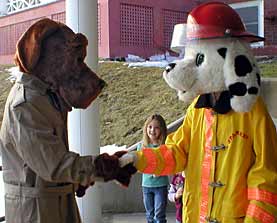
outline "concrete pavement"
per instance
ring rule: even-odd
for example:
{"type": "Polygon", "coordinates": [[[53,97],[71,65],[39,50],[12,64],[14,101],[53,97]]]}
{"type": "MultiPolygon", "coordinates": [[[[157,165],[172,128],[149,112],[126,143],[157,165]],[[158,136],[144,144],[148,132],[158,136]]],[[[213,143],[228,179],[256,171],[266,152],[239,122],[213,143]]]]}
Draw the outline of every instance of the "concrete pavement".
{"type": "MultiPolygon", "coordinates": [[[[145,213],[143,212],[144,213],[138,212],[140,213],[135,212],[137,213],[122,213],[118,214],[108,213],[102,213],[103,221],[102,223],[132,223],[130,222],[137,223],[146,223],[145,213]]],[[[175,213],[171,212],[170,212],[168,213],[167,214],[167,222],[170,223],[175,223],[175,213]]]]}

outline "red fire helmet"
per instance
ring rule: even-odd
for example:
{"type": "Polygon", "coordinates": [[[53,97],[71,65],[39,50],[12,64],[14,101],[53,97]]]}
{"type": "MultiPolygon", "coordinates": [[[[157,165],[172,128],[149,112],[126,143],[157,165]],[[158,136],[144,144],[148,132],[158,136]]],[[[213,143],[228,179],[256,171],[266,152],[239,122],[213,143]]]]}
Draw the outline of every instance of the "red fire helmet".
{"type": "Polygon", "coordinates": [[[226,4],[221,2],[209,2],[201,4],[192,10],[189,14],[187,20],[187,41],[193,40],[204,39],[222,38],[231,37],[242,38],[249,42],[255,42],[262,41],[265,39],[252,33],[246,31],[245,27],[239,15],[233,8],[226,4]]]}

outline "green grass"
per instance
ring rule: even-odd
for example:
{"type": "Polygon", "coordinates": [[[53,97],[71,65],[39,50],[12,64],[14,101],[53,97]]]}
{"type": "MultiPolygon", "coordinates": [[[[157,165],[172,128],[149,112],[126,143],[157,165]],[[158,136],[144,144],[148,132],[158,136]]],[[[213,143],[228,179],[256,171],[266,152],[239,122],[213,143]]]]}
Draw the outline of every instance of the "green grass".
{"type": "Polygon", "coordinates": [[[264,63],[260,63],[259,66],[261,70],[261,73],[263,77],[277,77],[277,62],[275,61],[270,61],[272,62],[264,63]]]}
{"type": "MultiPolygon", "coordinates": [[[[113,144],[130,146],[140,140],[142,136],[142,127],[147,117],[154,113],[160,113],[165,119],[168,124],[184,115],[185,109],[181,101],[177,100],[176,92],[168,87],[162,77],[163,68],[149,68],[143,67],[133,68],[129,68],[121,62],[105,62],[99,64],[98,74],[107,82],[108,86],[105,88],[100,96],[100,128],[101,146],[113,144]]],[[[6,81],[8,74],[5,70],[8,66],[0,66],[0,125],[4,108],[4,104],[9,90],[11,86],[10,82],[6,81]]],[[[273,62],[260,64],[262,76],[271,77],[277,77],[277,61],[273,62]]]]}
{"type": "Polygon", "coordinates": [[[168,124],[180,117],[184,114],[184,109],[182,102],[178,101],[175,91],[169,88],[162,78],[162,68],[129,68],[122,63],[116,62],[118,63],[103,63],[100,65],[99,72],[100,76],[109,84],[100,97],[101,131],[101,145],[117,143],[119,145],[132,145],[142,138],[142,127],[147,117],[154,113],[160,113],[165,119],[168,124]]]}
{"type": "Polygon", "coordinates": [[[11,65],[0,65],[0,124],[1,126],[3,115],[4,107],[6,99],[8,95],[10,89],[12,85],[11,82],[6,80],[9,76],[7,70],[5,70],[11,67],[11,65]]]}

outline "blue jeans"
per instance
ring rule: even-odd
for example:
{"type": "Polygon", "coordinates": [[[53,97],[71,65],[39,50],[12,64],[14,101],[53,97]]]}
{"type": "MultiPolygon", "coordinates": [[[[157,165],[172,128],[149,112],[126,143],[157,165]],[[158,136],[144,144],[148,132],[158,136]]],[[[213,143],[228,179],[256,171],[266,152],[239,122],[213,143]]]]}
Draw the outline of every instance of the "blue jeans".
{"type": "Polygon", "coordinates": [[[162,186],[164,187],[143,187],[143,200],[146,212],[146,215],[147,223],[165,223],[167,222],[166,217],[167,195],[168,191],[166,186],[162,186]]]}

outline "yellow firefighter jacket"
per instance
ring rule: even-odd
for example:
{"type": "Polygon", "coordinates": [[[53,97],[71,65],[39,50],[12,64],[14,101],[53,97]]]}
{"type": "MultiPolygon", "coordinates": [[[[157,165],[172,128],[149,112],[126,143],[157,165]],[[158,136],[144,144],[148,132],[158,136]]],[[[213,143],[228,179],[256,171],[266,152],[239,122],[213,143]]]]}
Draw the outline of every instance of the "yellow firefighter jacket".
{"type": "Polygon", "coordinates": [[[269,223],[277,222],[277,138],[275,126],[261,98],[259,98],[249,113],[237,113],[232,110],[225,114],[214,113],[212,109],[203,108],[195,109],[195,101],[188,109],[184,121],[177,131],[168,136],[165,144],[154,150],[146,148],[137,152],[136,168],[143,173],[151,173],[159,175],[164,175],[176,173],[185,170],[186,179],[183,200],[183,222],[188,223],[204,222],[217,223],[236,223],[243,222],[248,223],[252,222],[269,223]]]}

